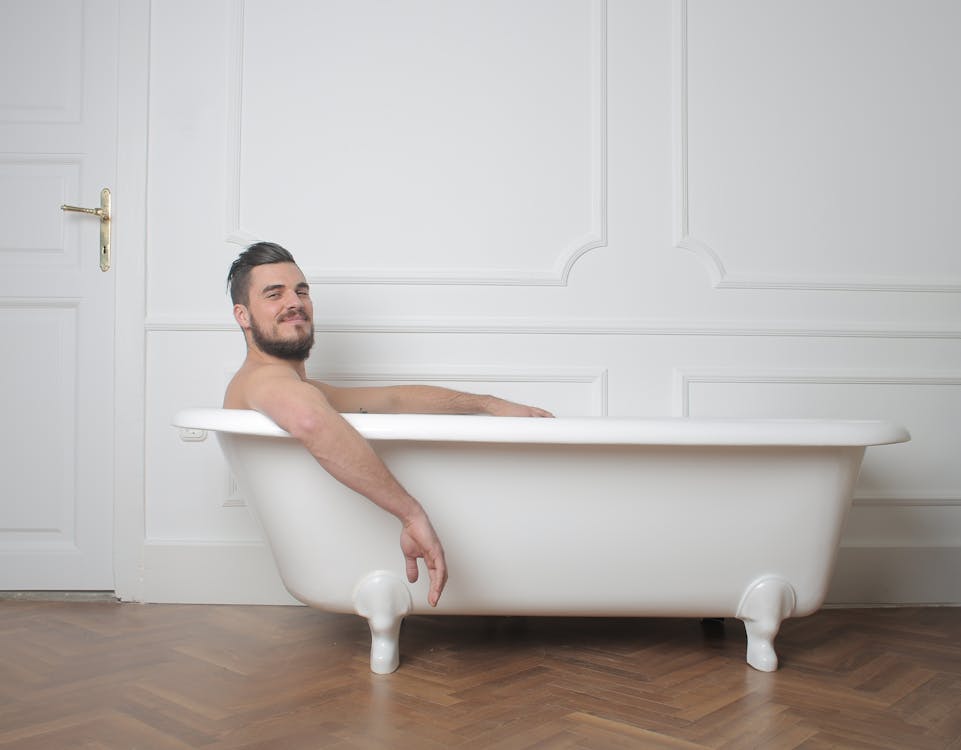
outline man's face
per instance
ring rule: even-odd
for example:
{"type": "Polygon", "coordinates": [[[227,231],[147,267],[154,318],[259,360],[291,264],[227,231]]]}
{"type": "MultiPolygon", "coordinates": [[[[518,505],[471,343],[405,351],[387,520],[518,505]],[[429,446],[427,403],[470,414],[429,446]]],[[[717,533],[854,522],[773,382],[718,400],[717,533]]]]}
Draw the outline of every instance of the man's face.
{"type": "Polygon", "coordinates": [[[249,298],[247,307],[249,328],[255,345],[266,354],[290,361],[305,361],[314,342],[313,310],[306,278],[294,263],[277,263],[258,266],[253,269],[250,276],[249,298]]]}

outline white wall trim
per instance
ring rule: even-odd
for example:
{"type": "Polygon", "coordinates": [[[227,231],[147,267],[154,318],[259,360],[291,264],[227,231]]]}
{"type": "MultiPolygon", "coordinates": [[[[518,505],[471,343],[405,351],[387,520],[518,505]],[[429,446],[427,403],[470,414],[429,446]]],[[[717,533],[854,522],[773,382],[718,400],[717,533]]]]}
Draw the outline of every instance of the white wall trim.
{"type": "Polygon", "coordinates": [[[415,379],[419,381],[435,381],[524,382],[600,383],[606,379],[607,372],[606,368],[580,367],[539,367],[507,368],[488,366],[448,367],[442,370],[385,365],[369,368],[354,368],[344,371],[329,371],[308,367],[308,377],[328,381],[344,381],[371,382],[375,381],[408,382],[415,379]]]}
{"type": "Polygon", "coordinates": [[[860,507],[885,508],[897,507],[902,508],[928,508],[961,507],[961,497],[956,493],[947,492],[943,493],[927,493],[922,497],[918,497],[916,493],[907,493],[894,491],[881,496],[859,496],[854,498],[854,504],[860,507]]]}
{"type": "MultiPolygon", "coordinates": [[[[397,317],[315,321],[316,333],[383,333],[537,335],[545,334],[568,335],[683,336],[749,336],[827,338],[961,340],[961,329],[889,327],[882,324],[866,323],[862,326],[833,325],[816,327],[801,326],[789,321],[775,322],[762,326],[753,321],[705,322],[634,318],[621,319],[474,317],[436,317],[422,318],[397,317]]],[[[146,331],[206,332],[237,331],[236,323],[226,317],[214,319],[180,318],[172,316],[153,316],[144,323],[146,331]]]]}
{"type": "Polygon", "coordinates": [[[114,232],[115,252],[113,271],[116,275],[114,442],[114,583],[117,596],[124,600],[142,601],[144,597],[145,474],[146,336],[143,324],[146,313],[147,144],[148,124],[150,21],[150,0],[123,0],[119,9],[118,74],[118,165],[114,232]]]}
{"type": "MultiPolygon", "coordinates": [[[[330,371],[308,366],[307,377],[325,382],[370,383],[374,382],[396,384],[415,383],[419,384],[477,382],[494,384],[513,383],[570,383],[587,385],[590,389],[591,416],[605,416],[609,415],[608,400],[608,369],[599,367],[505,368],[484,366],[452,367],[446,366],[442,369],[411,368],[400,366],[381,366],[370,368],[359,368],[343,371],[330,371]]],[[[232,474],[228,470],[222,507],[244,507],[246,503],[232,474]]]]}
{"type": "MultiPolygon", "coordinates": [[[[142,598],[145,602],[162,603],[293,605],[299,604],[284,588],[267,545],[259,542],[214,543],[151,539],[144,544],[144,567],[149,574],[142,598]]],[[[827,598],[828,606],[931,605],[961,605],[961,577],[930,576],[932,570],[961,570],[961,548],[922,548],[841,547],[827,598]]]]}
{"type": "Polygon", "coordinates": [[[689,103],[688,77],[689,71],[688,0],[673,0],[672,104],[673,108],[674,192],[673,202],[674,246],[693,253],[702,260],[709,273],[714,287],[720,289],[818,290],[823,291],[870,292],[912,292],[961,293],[961,280],[939,277],[924,276],[891,278],[863,276],[827,280],[815,277],[759,273],[747,271],[731,271],[726,267],[719,250],[693,235],[690,218],[689,133],[689,103]]]}
{"type": "Polygon", "coordinates": [[[160,603],[231,604],[267,604],[282,605],[299,604],[285,590],[268,546],[263,542],[200,542],[180,540],[146,539],[144,543],[144,585],[142,591],[142,601],[160,603]]]}
{"type": "Polygon", "coordinates": [[[961,577],[954,575],[937,575],[938,571],[961,571],[961,548],[848,547],[843,545],[839,551],[836,568],[827,596],[827,602],[833,606],[922,605],[961,605],[961,577]]]}
{"type": "Polygon", "coordinates": [[[482,367],[475,366],[437,369],[394,367],[387,366],[338,372],[308,368],[308,377],[328,382],[381,382],[402,383],[473,382],[496,383],[581,383],[591,387],[592,416],[608,416],[608,369],[599,367],[536,367],[516,368],[482,367]]]}
{"type": "MultiPolygon", "coordinates": [[[[854,385],[889,385],[935,387],[944,386],[961,386],[961,374],[949,373],[939,375],[891,374],[883,375],[858,371],[833,370],[829,371],[747,371],[735,369],[700,368],[681,368],[674,369],[674,414],[683,417],[690,417],[690,396],[691,386],[696,383],[721,384],[725,383],[822,385],[827,384],[854,385]]],[[[940,492],[909,492],[899,491],[863,497],[856,496],[853,503],[860,507],[905,507],[920,508],[943,507],[961,507],[961,498],[957,491],[949,490],[940,492]]]]}
{"type": "Polygon", "coordinates": [[[80,298],[63,297],[29,298],[6,297],[0,297],[0,309],[76,309],[80,303],[80,298]]]}
{"type": "Polygon", "coordinates": [[[231,0],[227,10],[228,22],[227,66],[226,87],[225,159],[227,169],[226,179],[225,230],[227,242],[244,246],[257,242],[259,238],[241,227],[242,133],[244,45],[244,22],[245,0],[231,0]]]}
{"type": "Polygon", "coordinates": [[[848,370],[803,371],[795,370],[744,370],[733,368],[691,368],[679,367],[674,369],[675,413],[679,416],[690,417],[690,388],[693,383],[732,383],[769,384],[773,383],[810,384],[875,385],[879,384],[935,386],[961,386],[961,374],[949,373],[938,375],[891,374],[881,375],[875,371],[867,372],[848,370]]]}
{"type": "MultiPolygon", "coordinates": [[[[591,123],[591,225],[586,233],[561,250],[551,269],[493,268],[457,269],[437,268],[422,269],[385,268],[304,268],[305,275],[311,284],[408,285],[551,286],[566,286],[572,269],[577,260],[592,249],[607,246],[607,170],[607,0],[589,0],[592,10],[591,35],[592,60],[591,123]]],[[[226,242],[243,246],[265,239],[255,231],[242,226],[241,212],[243,87],[245,0],[231,0],[229,7],[229,38],[227,67],[226,178],[226,242]]]]}
{"type": "MultiPolygon", "coordinates": [[[[834,606],[894,604],[961,604],[961,585],[957,577],[939,572],[959,569],[961,565],[961,546],[891,545],[879,539],[877,543],[842,540],[837,565],[827,599],[834,606]]],[[[688,417],[690,413],[690,386],[696,383],[762,383],[866,385],[881,384],[940,387],[961,385],[961,373],[922,374],[902,373],[881,374],[850,370],[811,371],[789,370],[747,371],[730,368],[675,368],[674,378],[675,413],[688,417]]],[[[897,509],[907,509],[920,513],[961,507],[961,498],[956,490],[915,492],[903,490],[854,497],[853,507],[868,513],[897,509]]]]}

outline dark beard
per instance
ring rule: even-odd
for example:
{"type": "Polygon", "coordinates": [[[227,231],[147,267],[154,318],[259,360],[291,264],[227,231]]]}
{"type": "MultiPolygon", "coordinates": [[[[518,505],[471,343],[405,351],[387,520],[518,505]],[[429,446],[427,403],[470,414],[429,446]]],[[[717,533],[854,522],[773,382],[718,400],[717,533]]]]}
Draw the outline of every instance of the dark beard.
{"type": "Polygon", "coordinates": [[[253,340],[260,350],[269,355],[288,361],[302,362],[306,360],[314,343],[314,331],[313,324],[311,324],[309,334],[303,338],[295,340],[271,339],[263,334],[255,320],[251,319],[251,331],[253,340]]]}

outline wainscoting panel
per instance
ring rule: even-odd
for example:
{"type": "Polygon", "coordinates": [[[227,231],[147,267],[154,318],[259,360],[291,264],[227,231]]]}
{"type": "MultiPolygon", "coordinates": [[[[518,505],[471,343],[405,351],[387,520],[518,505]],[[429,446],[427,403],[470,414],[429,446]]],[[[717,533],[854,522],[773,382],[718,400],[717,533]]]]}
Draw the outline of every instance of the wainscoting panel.
{"type": "Polygon", "coordinates": [[[957,502],[961,508],[961,468],[956,460],[956,426],[961,418],[961,374],[937,377],[920,375],[829,372],[780,372],[755,373],[730,371],[723,372],[678,372],[681,412],[685,416],[786,418],[800,414],[814,418],[888,419],[907,426],[913,437],[909,443],[868,448],[856,494],[869,500],[957,502]]]}
{"type": "Polygon", "coordinates": [[[957,584],[957,564],[961,557],[961,472],[957,460],[957,425],[961,415],[961,375],[879,374],[840,372],[738,372],[731,370],[678,371],[676,380],[681,412],[689,416],[786,418],[799,414],[816,418],[888,419],[907,426],[913,437],[908,444],[868,447],[844,534],[836,577],[828,597],[834,602],[849,604],[882,601],[933,603],[958,601],[961,594],[957,584]]]}
{"type": "Polygon", "coordinates": [[[606,243],[605,0],[559,0],[525,3],[491,0],[453,5],[442,0],[404,4],[369,2],[300,4],[294,14],[272,2],[236,1],[231,4],[228,105],[228,241],[245,246],[255,239],[275,238],[298,248],[321,244],[329,250],[304,269],[313,283],[565,284],[573,263],[582,253],[606,243]],[[283,190],[272,176],[283,173],[283,190]]]}
{"type": "Polygon", "coordinates": [[[144,592],[155,601],[284,601],[257,528],[230,478],[215,439],[185,442],[169,422],[181,407],[217,405],[245,350],[224,288],[227,269],[247,243],[263,238],[290,248],[311,283],[317,338],[307,372],[337,385],[431,383],[536,404],[563,416],[845,417],[893,420],[911,429],[911,443],[868,449],[830,600],[844,603],[961,602],[961,593],[945,566],[961,551],[961,479],[956,434],[961,415],[961,254],[957,253],[956,207],[961,204],[961,107],[954,92],[961,56],[952,34],[961,20],[961,6],[951,0],[862,2],[659,0],[411,0],[404,3],[236,0],[213,3],[166,0],[151,4],[145,341],[146,367],[144,592]]]}
{"type": "Polygon", "coordinates": [[[961,58],[953,36],[961,19],[961,7],[949,0],[927,3],[922,13],[912,2],[885,0],[869,5],[850,1],[819,5],[798,1],[774,4],[761,0],[675,0],[676,197],[678,245],[699,254],[719,287],[961,292],[961,255],[941,253],[942,243],[957,244],[949,206],[961,203],[961,184],[943,177],[961,170],[961,148],[951,134],[961,129],[961,107],[946,92],[954,88],[961,58]]]}
{"type": "MultiPolygon", "coordinates": [[[[148,349],[148,369],[152,372],[174,371],[178,362],[218,362],[212,366],[197,366],[192,377],[165,377],[147,384],[153,396],[147,413],[148,431],[147,451],[151,458],[147,479],[146,531],[149,540],[225,543],[252,543],[261,540],[260,531],[236,490],[213,433],[198,441],[183,440],[171,423],[176,412],[183,408],[219,406],[229,379],[242,360],[242,342],[239,332],[210,332],[179,335],[168,331],[151,334],[148,349]]],[[[441,386],[474,393],[489,393],[523,403],[543,404],[562,413],[598,416],[607,415],[607,372],[601,368],[564,366],[472,365],[421,366],[383,364],[377,367],[335,370],[312,366],[309,375],[336,385],[353,386],[393,385],[418,383],[441,386]]]]}

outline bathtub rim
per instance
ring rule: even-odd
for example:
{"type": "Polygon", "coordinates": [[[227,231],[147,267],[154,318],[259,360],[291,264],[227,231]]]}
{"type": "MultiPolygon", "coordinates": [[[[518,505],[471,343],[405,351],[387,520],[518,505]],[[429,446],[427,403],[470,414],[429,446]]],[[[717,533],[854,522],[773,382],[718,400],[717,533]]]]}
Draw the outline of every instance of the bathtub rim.
{"type": "MultiPolygon", "coordinates": [[[[555,418],[495,417],[474,415],[380,414],[343,414],[344,418],[368,440],[444,442],[625,445],[760,446],[867,446],[899,443],[911,440],[908,429],[889,421],[845,419],[785,419],[662,417],[563,417],[555,418]]],[[[179,410],[172,420],[173,427],[268,437],[291,437],[264,414],[250,410],[204,407],[179,410]]]]}

